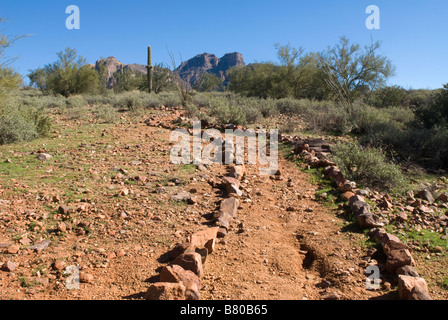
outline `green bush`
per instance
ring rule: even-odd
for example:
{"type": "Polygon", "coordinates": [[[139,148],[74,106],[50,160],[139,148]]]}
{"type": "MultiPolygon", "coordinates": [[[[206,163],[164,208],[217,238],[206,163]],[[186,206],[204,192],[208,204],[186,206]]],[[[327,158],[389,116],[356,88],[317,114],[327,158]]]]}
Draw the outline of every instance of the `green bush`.
{"type": "Polygon", "coordinates": [[[98,105],[97,108],[97,114],[98,118],[102,120],[105,123],[114,123],[117,121],[118,117],[117,110],[112,106],[108,104],[104,105],[98,105]]]}
{"type": "Polygon", "coordinates": [[[403,191],[407,184],[403,175],[398,166],[389,162],[381,149],[370,147],[363,147],[353,142],[349,143],[338,143],[333,149],[332,159],[334,160],[346,178],[368,187],[375,187],[382,190],[393,191],[403,191]]]}
{"type": "Polygon", "coordinates": [[[221,99],[215,98],[210,103],[210,109],[211,115],[215,117],[219,124],[226,124],[245,125],[247,122],[245,113],[242,107],[239,105],[234,104],[225,99],[221,99]]]}
{"type": "Polygon", "coordinates": [[[0,116],[0,144],[7,144],[33,140],[38,137],[38,132],[36,131],[36,127],[34,123],[28,120],[18,113],[12,113],[0,116]]]}
{"type": "Polygon", "coordinates": [[[86,99],[81,95],[75,95],[77,96],[72,96],[68,98],[67,99],[67,107],[74,108],[79,108],[87,105],[88,103],[86,99]]]}

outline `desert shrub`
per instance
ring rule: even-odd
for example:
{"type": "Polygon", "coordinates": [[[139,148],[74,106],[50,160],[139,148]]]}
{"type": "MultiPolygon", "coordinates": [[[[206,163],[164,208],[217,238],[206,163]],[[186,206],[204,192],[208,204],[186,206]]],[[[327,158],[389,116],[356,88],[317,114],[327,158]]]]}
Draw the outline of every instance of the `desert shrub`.
{"type": "Polygon", "coordinates": [[[141,96],[139,92],[124,92],[126,93],[116,94],[114,103],[114,107],[118,109],[125,108],[130,111],[135,111],[140,108],[143,107],[143,101],[141,96]]]}
{"type": "Polygon", "coordinates": [[[104,105],[98,105],[97,108],[97,117],[103,121],[105,123],[114,123],[116,122],[118,118],[117,111],[114,107],[108,104],[104,105]]]}
{"type": "Polygon", "coordinates": [[[381,149],[370,147],[363,147],[353,142],[348,143],[338,143],[333,149],[332,159],[336,162],[338,166],[346,178],[354,181],[362,185],[376,187],[382,190],[394,191],[399,190],[403,190],[406,186],[406,180],[404,176],[397,165],[389,162],[381,149]]]}
{"type": "Polygon", "coordinates": [[[153,108],[159,107],[161,104],[160,100],[158,95],[154,94],[144,93],[142,95],[142,103],[144,107],[153,108]]]}
{"type": "Polygon", "coordinates": [[[97,72],[88,66],[86,60],[82,57],[78,55],[76,50],[67,47],[64,51],[57,53],[59,59],[55,62],[38,69],[32,70],[28,76],[30,79],[32,85],[47,93],[51,93],[64,95],[66,97],[73,95],[87,93],[92,94],[99,91],[99,76],[97,72]]]}
{"type": "Polygon", "coordinates": [[[15,143],[23,141],[29,141],[39,137],[34,124],[18,113],[12,113],[10,114],[4,114],[0,116],[0,144],[6,144],[15,143]]]}
{"type": "Polygon", "coordinates": [[[86,99],[81,95],[75,95],[77,96],[72,96],[68,98],[67,99],[67,107],[74,108],[79,108],[87,105],[88,103],[86,99]]]}
{"type": "Polygon", "coordinates": [[[209,93],[205,93],[199,92],[192,98],[192,104],[193,104],[200,108],[208,108],[210,105],[210,101],[212,97],[209,93]]]}
{"type": "Polygon", "coordinates": [[[377,108],[396,107],[403,106],[405,102],[407,94],[405,90],[398,86],[387,86],[389,87],[384,87],[374,91],[367,95],[365,102],[368,104],[377,108]]]}
{"type": "Polygon", "coordinates": [[[294,114],[299,115],[304,114],[307,107],[308,101],[306,100],[301,99],[301,100],[289,98],[284,98],[276,101],[276,107],[279,112],[283,114],[294,114]]]}
{"type": "Polygon", "coordinates": [[[231,123],[237,125],[244,125],[247,123],[246,116],[245,112],[241,106],[230,102],[229,100],[222,98],[213,98],[210,103],[210,111],[211,115],[215,117],[219,124],[229,124],[231,123]]]}
{"type": "Polygon", "coordinates": [[[176,107],[181,106],[183,101],[181,100],[180,95],[176,92],[162,92],[158,94],[158,97],[161,105],[163,105],[166,107],[176,107]]]}
{"type": "Polygon", "coordinates": [[[50,118],[46,113],[43,107],[24,105],[19,104],[17,100],[8,100],[5,104],[0,113],[0,144],[6,144],[32,140],[36,138],[45,136],[50,133],[52,122],[50,118]]]}
{"type": "Polygon", "coordinates": [[[446,84],[443,89],[434,96],[430,103],[417,107],[415,111],[416,117],[426,128],[431,128],[437,126],[448,127],[448,84],[446,84]]]}
{"type": "Polygon", "coordinates": [[[279,113],[278,112],[276,105],[275,100],[271,99],[258,99],[258,101],[255,101],[256,105],[257,110],[258,109],[262,116],[266,118],[275,116],[279,113]]]}

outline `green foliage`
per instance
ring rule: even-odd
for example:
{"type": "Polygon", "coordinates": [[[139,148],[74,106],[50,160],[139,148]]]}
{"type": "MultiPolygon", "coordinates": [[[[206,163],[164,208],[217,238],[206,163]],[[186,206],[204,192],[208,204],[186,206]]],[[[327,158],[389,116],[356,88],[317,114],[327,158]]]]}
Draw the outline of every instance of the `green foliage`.
{"type": "Polygon", "coordinates": [[[394,107],[399,107],[404,105],[406,100],[407,95],[406,90],[398,86],[388,86],[371,92],[365,100],[366,103],[377,108],[394,107]]]}
{"type": "Polygon", "coordinates": [[[100,77],[98,73],[93,69],[86,65],[86,60],[77,54],[76,49],[66,48],[64,51],[57,53],[59,59],[55,62],[44,67],[31,71],[28,76],[30,79],[30,84],[35,86],[47,93],[58,94],[68,97],[72,95],[87,93],[88,94],[93,94],[99,92],[100,77]]]}
{"type": "Polygon", "coordinates": [[[118,114],[116,109],[112,106],[108,104],[104,105],[98,105],[96,110],[97,110],[97,117],[105,123],[114,123],[116,122],[118,118],[118,114]]]}
{"type": "Polygon", "coordinates": [[[193,89],[198,91],[200,92],[221,91],[223,86],[223,82],[217,75],[210,73],[201,73],[197,79],[194,84],[193,89]]]}
{"type": "Polygon", "coordinates": [[[354,100],[358,97],[360,93],[367,89],[373,89],[381,87],[389,77],[394,75],[395,69],[390,60],[377,53],[380,49],[380,42],[372,42],[370,46],[365,46],[363,51],[359,44],[350,44],[350,41],[345,37],[341,37],[338,44],[324,52],[320,56],[320,62],[326,75],[325,80],[336,96],[338,100],[342,102],[349,108],[354,100]]]}
{"type": "Polygon", "coordinates": [[[402,173],[397,165],[391,163],[386,159],[385,155],[381,149],[370,147],[363,147],[353,142],[349,143],[340,143],[335,146],[333,150],[332,158],[338,165],[345,177],[363,185],[373,186],[381,189],[390,191],[397,190],[402,190],[406,187],[407,183],[402,173]]]}
{"type": "MultiPolygon", "coordinates": [[[[172,91],[176,89],[171,71],[170,70],[165,64],[161,63],[154,65],[153,78],[153,92],[157,94],[158,94],[164,91],[172,91]]],[[[143,91],[141,88],[139,89],[143,91]]]]}
{"type": "Polygon", "coordinates": [[[448,84],[446,84],[440,92],[436,94],[431,104],[421,106],[416,108],[415,112],[417,119],[421,122],[424,127],[428,128],[432,128],[436,126],[448,128],[448,84]]]}
{"type": "Polygon", "coordinates": [[[32,105],[20,105],[18,99],[9,99],[0,113],[0,144],[7,144],[25,141],[29,141],[39,137],[46,136],[50,133],[52,122],[48,115],[47,116],[43,107],[32,105]]]}
{"type": "Polygon", "coordinates": [[[75,95],[77,96],[72,96],[68,98],[67,99],[67,107],[75,108],[79,108],[84,106],[88,104],[86,99],[81,95],[75,95]]]}
{"type": "Polygon", "coordinates": [[[245,67],[235,67],[229,70],[229,81],[228,90],[247,96],[278,99],[287,98],[294,98],[299,99],[304,98],[321,100],[328,98],[330,93],[324,81],[324,74],[319,65],[318,54],[312,52],[305,55],[302,49],[297,49],[293,48],[289,45],[283,46],[276,44],[278,58],[280,62],[279,64],[270,63],[258,63],[249,65],[245,67]]]}
{"type": "MultiPolygon", "coordinates": [[[[9,48],[13,46],[14,42],[23,37],[21,36],[15,36],[13,37],[3,34],[2,30],[0,30],[0,104],[4,100],[11,91],[15,89],[22,84],[22,77],[11,68],[9,66],[14,59],[6,56],[6,52],[9,48]]],[[[0,18],[0,23],[5,22],[5,18],[0,18]]]]}

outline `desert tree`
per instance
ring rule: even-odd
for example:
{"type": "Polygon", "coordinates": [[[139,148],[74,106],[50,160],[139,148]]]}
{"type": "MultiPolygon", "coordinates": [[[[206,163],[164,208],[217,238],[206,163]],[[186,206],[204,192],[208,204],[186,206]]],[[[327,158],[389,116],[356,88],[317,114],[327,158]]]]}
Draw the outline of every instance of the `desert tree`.
{"type": "Polygon", "coordinates": [[[31,84],[36,86],[48,93],[60,94],[66,97],[73,95],[87,93],[92,94],[97,93],[99,89],[100,79],[97,71],[87,65],[85,58],[79,56],[76,50],[68,47],[65,50],[57,53],[58,61],[35,70],[31,70],[28,76],[30,78],[31,84]]]}
{"type": "Polygon", "coordinates": [[[217,76],[216,74],[206,72],[199,75],[194,84],[193,89],[194,89],[200,92],[221,91],[222,91],[223,87],[223,83],[222,79],[217,76]]]}
{"type": "MultiPolygon", "coordinates": [[[[7,35],[0,29],[0,96],[1,100],[12,90],[16,88],[22,84],[22,77],[17,73],[10,67],[11,63],[15,60],[15,58],[6,56],[6,51],[13,46],[14,42],[26,36],[11,36],[7,35]]],[[[6,19],[0,17],[0,23],[6,22],[6,19]]]]}
{"type": "Polygon", "coordinates": [[[395,68],[387,57],[380,54],[379,52],[381,45],[380,41],[375,42],[371,41],[371,44],[363,48],[358,44],[351,44],[349,40],[345,37],[341,37],[339,42],[333,47],[320,54],[321,69],[325,72],[325,80],[327,84],[333,91],[346,108],[348,112],[352,111],[353,102],[360,91],[367,89],[369,90],[381,87],[389,77],[393,76],[395,72],[395,68]]]}

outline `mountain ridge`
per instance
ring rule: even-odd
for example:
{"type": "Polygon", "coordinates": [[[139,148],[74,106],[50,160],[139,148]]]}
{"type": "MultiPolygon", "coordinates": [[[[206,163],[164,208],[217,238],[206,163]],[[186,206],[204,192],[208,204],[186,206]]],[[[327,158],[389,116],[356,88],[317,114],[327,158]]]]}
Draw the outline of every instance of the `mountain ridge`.
{"type": "MultiPolygon", "coordinates": [[[[187,84],[191,89],[200,75],[204,73],[209,73],[214,74],[220,78],[225,83],[228,81],[227,72],[231,67],[240,67],[245,66],[243,55],[238,52],[226,53],[223,57],[219,58],[213,54],[205,52],[197,55],[192,58],[181,63],[175,70],[186,85],[187,84]]],[[[98,59],[95,64],[88,64],[91,68],[95,68],[98,72],[103,67],[105,67],[107,80],[106,83],[108,88],[112,88],[115,83],[116,75],[123,67],[123,70],[130,70],[134,73],[148,74],[146,65],[136,63],[126,64],[120,61],[113,56],[111,56],[105,59],[98,59]]]]}

